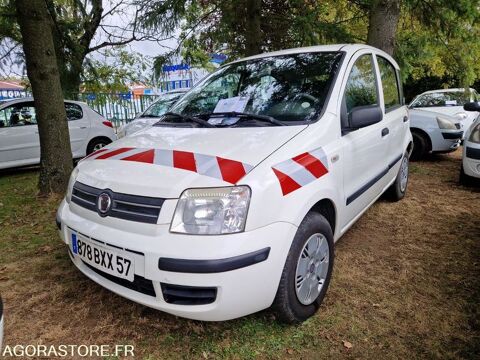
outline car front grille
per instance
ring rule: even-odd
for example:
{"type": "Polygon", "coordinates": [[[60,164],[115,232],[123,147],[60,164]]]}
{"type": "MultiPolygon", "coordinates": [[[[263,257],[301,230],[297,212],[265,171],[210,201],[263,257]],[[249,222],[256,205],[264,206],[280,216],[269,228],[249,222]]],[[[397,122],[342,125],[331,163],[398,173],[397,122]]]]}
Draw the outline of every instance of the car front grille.
{"type": "Polygon", "coordinates": [[[77,181],[73,187],[71,201],[76,204],[86,209],[97,212],[101,216],[108,216],[127,220],[155,224],[157,221],[164,199],[118,193],[112,191],[108,189],[100,189],[86,185],[77,181]],[[112,201],[111,208],[105,213],[100,213],[97,208],[97,197],[103,193],[107,193],[110,197],[112,201]]]}

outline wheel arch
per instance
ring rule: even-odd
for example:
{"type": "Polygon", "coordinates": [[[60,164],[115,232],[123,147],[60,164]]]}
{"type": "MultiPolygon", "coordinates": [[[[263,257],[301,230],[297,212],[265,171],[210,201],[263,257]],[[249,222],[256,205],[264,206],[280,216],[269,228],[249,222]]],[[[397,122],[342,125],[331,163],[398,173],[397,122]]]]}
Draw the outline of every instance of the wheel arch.
{"type": "Polygon", "coordinates": [[[98,140],[103,140],[108,144],[112,143],[112,141],[109,137],[100,135],[101,136],[96,136],[89,140],[89,142],[88,142],[85,150],[87,155],[88,155],[88,150],[92,143],[98,140]]]}
{"type": "MultiPolygon", "coordinates": [[[[425,138],[429,147],[427,150],[430,151],[432,150],[432,140],[430,136],[425,130],[418,128],[413,127],[409,130],[411,130],[412,134],[415,133],[425,138]]],[[[411,149],[413,150],[413,140],[411,149]]]]}
{"type": "Polygon", "coordinates": [[[337,211],[336,207],[334,203],[331,199],[325,198],[315,203],[310,209],[309,212],[315,212],[320,214],[324,216],[327,220],[331,227],[333,235],[334,234],[337,226],[337,211]]]}

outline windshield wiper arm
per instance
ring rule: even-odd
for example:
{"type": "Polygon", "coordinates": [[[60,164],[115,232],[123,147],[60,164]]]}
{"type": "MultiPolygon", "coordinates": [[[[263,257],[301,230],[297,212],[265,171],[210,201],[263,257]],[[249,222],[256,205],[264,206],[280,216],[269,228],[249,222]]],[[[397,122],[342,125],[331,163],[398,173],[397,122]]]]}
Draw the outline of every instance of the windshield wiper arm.
{"type": "Polygon", "coordinates": [[[207,121],[194,116],[190,116],[178,113],[171,112],[167,112],[162,116],[168,116],[177,117],[183,120],[184,121],[188,121],[196,123],[201,125],[205,127],[213,128],[217,126],[211,124],[207,121]]]}
{"type": "Polygon", "coordinates": [[[267,122],[276,125],[281,126],[285,126],[287,125],[273,117],[266,115],[255,114],[240,112],[221,112],[217,113],[212,113],[208,115],[211,117],[219,116],[224,117],[238,117],[240,122],[243,119],[252,119],[267,122]]]}

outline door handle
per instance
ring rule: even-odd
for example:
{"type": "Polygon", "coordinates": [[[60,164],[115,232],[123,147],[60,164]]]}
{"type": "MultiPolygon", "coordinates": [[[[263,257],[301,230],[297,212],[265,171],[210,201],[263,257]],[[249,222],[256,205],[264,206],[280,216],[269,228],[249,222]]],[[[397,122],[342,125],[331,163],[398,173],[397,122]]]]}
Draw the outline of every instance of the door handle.
{"type": "Polygon", "coordinates": [[[403,118],[403,122],[407,122],[409,118],[407,118],[409,117],[405,115],[403,118]]]}
{"type": "Polygon", "coordinates": [[[84,126],[80,127],[80,129],[86,129],[87,127],[88,126],[84,126]]]}
{"type": "Polygon", "coordinates": [[[382,137],[384,137],[389,134],[389,129],[387,128],[383,128],[381,132],[382,137]]]}

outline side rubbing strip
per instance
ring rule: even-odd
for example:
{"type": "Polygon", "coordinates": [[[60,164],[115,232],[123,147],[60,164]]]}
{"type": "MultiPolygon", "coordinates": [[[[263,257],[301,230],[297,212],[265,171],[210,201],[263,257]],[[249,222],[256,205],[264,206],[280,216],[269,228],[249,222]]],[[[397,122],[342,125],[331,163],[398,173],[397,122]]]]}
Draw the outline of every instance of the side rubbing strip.
{"type": "Polygon", "coordinates": [[[346,205],[348,205],[358,198],[377,182],[386,175],[389,171],[391,169],[402,159],[403,155],[400,155],[393,161],[388,165],[388,167],[379,174],[372,179],[351,195],[347,198],[346,203],[346,205]]]}

